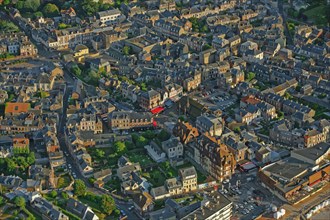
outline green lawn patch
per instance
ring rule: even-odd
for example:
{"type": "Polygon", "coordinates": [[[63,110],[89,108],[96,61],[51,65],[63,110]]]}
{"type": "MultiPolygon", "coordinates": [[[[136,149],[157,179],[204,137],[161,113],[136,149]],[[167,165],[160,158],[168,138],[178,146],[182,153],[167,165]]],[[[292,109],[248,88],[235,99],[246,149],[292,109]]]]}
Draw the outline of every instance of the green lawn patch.
{"type": "Polygon", "coordinates": [[[313,20],[317,25],[325,25],[327,24],[326,11],[327,7],[325,5],[321,5],[316,7],[315,7],[308,10],[304,12],[304,16],[305,14],[308,18],[309,19],[313,20]]]}
{"type": "Polygon", "coordinates": [[[154,163],[153,161],[148,155],[144,154],[134,153],[136,154],[127,155],[130,160],[135,163],[139,162],[142,167],[145,167],[150,165],[154,163]]]}
{"type": "Polygon", "coordinates": [[[148,181],[149,182],[154,186],[152,187],[156,187],[163,186],[165,182],[166,178],[162,172],[158,170],[154,170],[148,173],[143,173],[142,176],[145,177],[148,181]]]}
{"type": "Polygon", "coordinates": [[[68,186],[69,186],[69,185],[71,182],[71,177],[67,174],[64,175],[60,177],[59,178],[57,188],[64,188],[68,186]]]}

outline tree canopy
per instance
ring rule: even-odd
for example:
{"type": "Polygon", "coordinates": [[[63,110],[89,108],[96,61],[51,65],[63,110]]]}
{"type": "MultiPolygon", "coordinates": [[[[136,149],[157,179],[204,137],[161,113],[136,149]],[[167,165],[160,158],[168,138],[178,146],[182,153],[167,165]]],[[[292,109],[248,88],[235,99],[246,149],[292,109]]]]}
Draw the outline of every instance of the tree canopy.
{"type": "Polygon", "coordinates": [[[85,184],[81,179],[80,181],[79,179],[75,181],[74,186],[74,194],[77,196],[82,196],[86,194],[86,192],[87,188],[85,184]]]}
{"type": "Polygon", "coordinates": [[[53,17],[59,15],[59,9],[56,5],[51,3],[47,3],[43,8],[43,10],[42,11],[45,16],[49,17],[53,17]]]}
{"type": "Polygon", "coordinates": [[[111,196],[107,195],[102,195],[101,200],[101,207],[104,213],[108,214],[109,215],[116,209],[115,202],[113,198],[111,196]]]}
{"type": "Polygon", "coordinates": [[[17,206],[21,208],[24,208],[26,204],[25,199],[21,196],[17,196],[14,201],[17,206]]]}

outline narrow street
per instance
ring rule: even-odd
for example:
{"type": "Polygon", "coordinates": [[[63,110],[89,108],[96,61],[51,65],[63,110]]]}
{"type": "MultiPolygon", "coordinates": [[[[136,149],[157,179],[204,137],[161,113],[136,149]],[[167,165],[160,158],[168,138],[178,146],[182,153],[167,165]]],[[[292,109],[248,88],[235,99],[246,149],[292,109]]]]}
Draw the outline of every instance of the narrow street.
{"type": "Polygon", "coordinates": [[[287,45],[291,45],[293,44],[293,40],[288,28],[287,22],[287,18],[285,13],[284,10],[283,3],[284,5],[284,0],[278,0],[278,6],[279,12],[283,19],[284,33],[286,37],[287,41],[287,45]]]}

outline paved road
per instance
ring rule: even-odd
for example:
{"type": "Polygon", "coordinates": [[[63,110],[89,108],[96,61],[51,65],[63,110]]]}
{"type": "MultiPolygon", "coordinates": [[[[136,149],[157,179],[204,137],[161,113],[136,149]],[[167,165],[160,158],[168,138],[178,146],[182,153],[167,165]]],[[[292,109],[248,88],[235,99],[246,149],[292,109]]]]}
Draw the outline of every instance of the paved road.
{"type": "Polygon", "coordinates": [[[287,24],[287,18],[285,13],[284,10],[283,3],[284,5],[284,0],[278,0],[278,6],[279,12],[283,19],[284,33],[286,37],[287,41],[287,44],[291,45],[293,44],[293,40],[291,35],[290,34],[287,24]]]}

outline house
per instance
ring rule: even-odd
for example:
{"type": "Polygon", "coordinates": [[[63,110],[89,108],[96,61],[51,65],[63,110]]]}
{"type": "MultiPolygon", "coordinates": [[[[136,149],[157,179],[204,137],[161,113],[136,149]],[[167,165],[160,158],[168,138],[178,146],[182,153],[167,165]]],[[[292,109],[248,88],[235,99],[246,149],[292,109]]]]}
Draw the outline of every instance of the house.
{"type": "Polygon", "coordinates": [[[207,173],[215,179],[222,181],[228,178],[229,180],[235,171],[236,164],[235,156],[229,151],[228,146],[223,143],[215,138],[206,133],[202,135],[198,138],[195,138],[193,142],[190,142],[187,146],[186,153],[187,151],[187,157],[194,161],[196,163],[207,173]]]}
{"type": "Polygon", "coordinates": [[[94,173],[93,176],[97,181],[102,180],[102,181],[106,181],[110,178],[112,174],[112,170],[108,168],[107,169],[103,169],[99,171],[94,173]]]}
{"type": "Polygon", "coordinates": [[[85,62],[88,63],[90,68],[94,71],[98,73],[101,72],[110,73],[110,69],[111,70],[109,61],[103,58],[93,58],[95,59],[90,59],[85,62]]]}
{"type": "Polygon", "coordinates": [[[125,181],[129,179],[131,175],[132,171],[133,172],[141,171],[141,167],[139,163],[132,163],[127,165],[126,165],[118,168],[117,170],[117,174],[118,178],[122,181],[125,181]]]}
{"type": "Polygon", "coordinates": [[[166,197],[170,197],[170,195],[166,188],[164,187],[166,186],[161,186],[153,188],[150,191],[150,193],[154,199],[154,200],[158,200],[166,198],[166,197]]]}
{"type": "Polygon", "coordinates": [[[162,150],[165,152],[169,160],[174,160],[178,159],[183,158],[184,148],[181,142],[179,137],[174,137],[162,142],[161,145],[162,150]]]}
{"type": "Polygon", "coordinates": [[[67,203],[66,210],[72,213],[80,218],[80,219],[85,220],[98,220],[99,218],[92,210],[90,207],[70,197],[67,203]]]}
{"type": "Polygon", "coordinates": [[[195,169],[195,167],[191,166],[193,167],[183,168],[179,169],[179,176],[182,183],[182,192],[185,193],[186,193],[197,190],[197,173],[195,169]]]}
{"type": "Polygon", "coordinates": [[[74,57],[79,61],[77,62],[82,62],[84,58],[84,56],[88,55],[89,53],[89,48],[87,46],[83,45],[77,45],[74,50],[74,57]]]}
{"type": "Polygon", "coordinates": [[[161,97],[160,93],[152,89],[153,90],[146,91],[141,93],[138,99],[139,99],[138,101],[141,108],[148,110],[158,107],[161,103],[161,97]]]}
{"type": "Polygon", "coordinates": [[[31,206],[32,206],[34,210],[42,216],[42,219],[53,220],[69,220],[69,217],[61,212],[58,208],[51,203],[45,199],[41,197],[38,197],[31,202],[31,206]]]}
{"type": "Polygon", "coordinates": [[[141,192],[143,193],[134,194],[133,197],[133,203],[137,214],[142,217],[146,217],[148,214],[148,212],[152,211],[154,207],[154,204],[152,196],[147,192],[141,192]]]}
{"type": "Polygon", "coordinates": [[[192,141],[199,136],[199,133],[197,128],[193,126],[188,122],[181,121],[179,120],[173,130],[173,133],[177,138],[178,136],[182,144],[186,144],[192,141]]]}
{"type": "Polygon", "coordinates": [[[109,115],[108,122],[109,120],[109,125],[113,131],[130,130],[145,128],[149,128],[153,126],[153,118],[151,113],[147,112],[143,112],[123,111],[115,111],[110,114],[109,115]]]}
{"type": "Polygon", "coordinates": [[[117,19],[121,16],[121,11],[117,9],[114,9],[110,10],[97,12],[97,18],[100,19],[101,22],[104,23],[108,24],[115,23],[117,19]]]}
{"type": "Polygon", "coordinates": [[[177,178],[170,178],[165,181],[165,186],[171,196],[175,195],[179,195],[182,194],[182,181],[177,178]]]}
{"type": "Polygon", "coordinates": [[[7,102],[5,108],[5,114],[8,115],[18,115],[22,113],[27,113],[30,108],[30,104],[29,103],[9,102],[7,102]]]}
{"type": "Polygon", "coordinates": [[[13,152],[18,154],[23,153],[28,153],[29,151],[30,142],[28,138],[21,134],[20,135],[16,135],[16,136],[12,138],[13,150],[13,152]]]}
{"type": "Polygon", "coordinates": [[[7,91],[3,90],[0,89],[0,104],[6,103],[5,102],[5,100],[8,99],[8,95],[7,91]]]}
{"type": "Polygon", "coordinates": [[[166,155],[155,142],[152,141],[149,145],[144,146],[145,149],[147,150],[148,154],[155,162],[160,163],[166,161],[166,155]]]}
{"type": "Polygon", "coordinates": [[[196,126],[198,130],[202,133],[208,132],[211,136],[221,136],[223,129],[223,125],[222,118],[220,117],[215,117],[214,115],[210,115],[206,114],[208,115],[202,115],[196,118],[196,126]]]}
{"type": "Polygon", "coordinates": [[[185,79],[183,83],[183,87],[185,91],[189,92],[198,88],[201,83],[201,73],[197,73],[196,71],[193,76],[185,79]]]}

